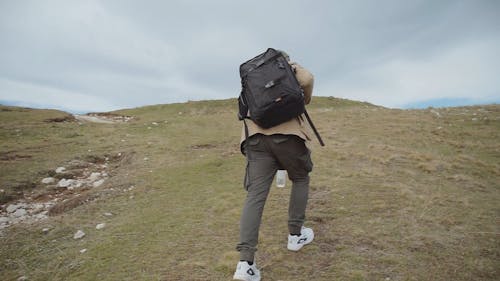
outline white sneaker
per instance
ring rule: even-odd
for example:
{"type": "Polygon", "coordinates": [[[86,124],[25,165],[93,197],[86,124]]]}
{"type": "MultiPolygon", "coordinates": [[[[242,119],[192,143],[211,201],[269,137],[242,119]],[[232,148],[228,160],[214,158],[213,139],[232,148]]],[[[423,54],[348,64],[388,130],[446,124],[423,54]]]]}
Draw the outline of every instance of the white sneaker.
{"type": "Polygon", "coordinates": [[[290,235],[289,233],[288,238],[288,244],[287,246],[288,250],[295,251],[299,251],[303,246],[308,244],[312,242],[314,238],[314,233],[312,229],[310,228],[302,227],[300,236],[290,235]]]}
{"type": "Polygon", "coordinates": [[[233,279],[237,280],[252,281],[260,281],[261,277],[260,276],[260,272],[257,268],[255,263],[254,261],[253,265],[249,265],[246,261],[241,261],[239,262],[238,262],[236,270],[234,274],[233,279]]]}

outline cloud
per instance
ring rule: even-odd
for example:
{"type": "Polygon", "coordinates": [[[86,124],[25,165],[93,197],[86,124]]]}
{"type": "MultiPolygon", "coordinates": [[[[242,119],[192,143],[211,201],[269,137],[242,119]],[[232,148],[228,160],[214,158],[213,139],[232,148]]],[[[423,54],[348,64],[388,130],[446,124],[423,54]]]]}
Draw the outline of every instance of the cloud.
{"type": "Polygon", "coordinates": [[[410,104],[431,100],[437,97],[444,99],[461,99],[472,98],[478,102],[494,100],[500,96],[499,85],[496,78],[500,63],[500,55],[496,52],[500,47],[500,40],[496,41],[466,44],[425,59],[413,60],[397,58],[369,67],[364,67],[348,74],[321,87],[319,93],[324,92],[336,96],[371,102],[390,107],[405,107],[410,104]]]}
{"type": "Polygon", "coordinates": [[[500,84],[493,73],[499,73],[498,54],[500,17],[496,14],[500,7],[497,1],[435,1],[421,0],[406,2],[393,0],[377,1],[257,1],[246,2],[225,0],[204,1],[184,0],[138,2],[127,0],[51,1],[4,1],[0,3],[0,96],[3,101],[44,101],[47,106],[59,107],[66,106],[80,110],[85,103],[90,111],[95,111],[94,102],[106,105],[107,110],[151,104],[237,97],[239,90],[238,65],[270,47],[283,49],[316,76],[315,94],[365,100],[385,106],[398,107],[425,99],[460,97],[474,100],[491,96],[498,101],[500,84]],[[61,103],[65,94],[76,105],[61,103]]]}

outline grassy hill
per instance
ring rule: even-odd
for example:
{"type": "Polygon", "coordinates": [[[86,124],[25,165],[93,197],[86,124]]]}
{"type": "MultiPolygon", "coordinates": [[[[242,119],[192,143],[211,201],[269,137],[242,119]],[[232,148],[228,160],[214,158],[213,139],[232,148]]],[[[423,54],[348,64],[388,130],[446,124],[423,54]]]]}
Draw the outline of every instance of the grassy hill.
{"type": "MultiPolygon", "coordinates": [[[[16,280],[23,275],[30,280],[231,280],[238,257],[235,246],[238,241],[239,217],[245,195],[242,185],[245,159],[239,152],[241,125],[236,119],[236,100],[223,100],[152,106],[117,111],[110,114],[131,116],[130,121],[104,124],[79,121],[64,112],[0,106],[0,200],[4,214],[7,207],[17,202],[53,202],[47,219],[31,224],[22,223],[0,230],[0,274],[2,280],[16,280]],[[40,182],[45,177],[76,178],[96,171],[107,175],[104,184],[98,187],[69,190],[40,182]],[[87,233],[83,239],[72,238],[77,229],[87,233]],[[53,172],[57,167],[67,167],[67,172],[60,174],[53,172]],[[98,223],[107,223],[104,229],[95,229],[98,223]]],[[[314,166],[306,224],[315,230],[316,240],[296,254],[286,250],[288,199],[291,183],[284,189],[272,188],[264,212],[257,261],[265,280],[500,280],[500,105],[412,110],[389,109],[352,101],[330,98],[315,98],[309,111],[327,146],[321,148],[315,139],[312,144],[314,166]]]]}

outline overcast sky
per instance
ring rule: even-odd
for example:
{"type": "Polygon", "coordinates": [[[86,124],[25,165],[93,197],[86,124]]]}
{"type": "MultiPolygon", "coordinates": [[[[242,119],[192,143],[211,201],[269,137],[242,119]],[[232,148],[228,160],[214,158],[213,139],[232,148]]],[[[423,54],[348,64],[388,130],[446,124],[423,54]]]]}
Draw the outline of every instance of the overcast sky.
{"type": "Polygon", "coordinates": [[[310,70],[315,76],[314,95],[339,97],[399,108],[500,102],[500,0],[449,1],[445,0],[341,1],[289,0],[285,1],[189,0],[128,1],[120,0],[45,0],[0,0],[0,103],[34,107],[56,108],[75,112],[106,111],[154,104],[237,97],[240,90],[239,65],[270,47],[286,50],[294,60],[310,70]]]}

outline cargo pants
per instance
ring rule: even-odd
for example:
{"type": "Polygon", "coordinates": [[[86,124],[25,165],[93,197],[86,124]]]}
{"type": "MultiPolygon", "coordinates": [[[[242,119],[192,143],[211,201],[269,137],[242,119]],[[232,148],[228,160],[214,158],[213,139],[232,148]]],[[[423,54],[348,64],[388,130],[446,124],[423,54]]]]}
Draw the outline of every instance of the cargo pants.
{"type": "Polygon", "coordinates": [[[309,183],[309,174],[313,167],[310,155],[310,151],[306,146],[304,140],[294,135],[284,135],[278,134],[267,136],[259,133],[248,138],[244,145],[247,158],[247,164],[244,185],[247,192],[240,223],[240,241],[236,248],[240,253],[240,260],[253,261],[255,252],[257,248],[259,229],[265,203],[275,175],[278,169],[283,169],[287,170],[289,178],[292,182],[291,192],[288,211],[288,229],[290,233],[300,233],[305,217],[305,212],[308,199],[309,183]]]}

